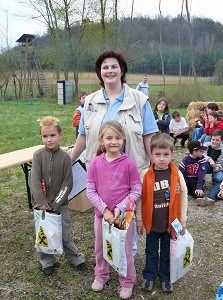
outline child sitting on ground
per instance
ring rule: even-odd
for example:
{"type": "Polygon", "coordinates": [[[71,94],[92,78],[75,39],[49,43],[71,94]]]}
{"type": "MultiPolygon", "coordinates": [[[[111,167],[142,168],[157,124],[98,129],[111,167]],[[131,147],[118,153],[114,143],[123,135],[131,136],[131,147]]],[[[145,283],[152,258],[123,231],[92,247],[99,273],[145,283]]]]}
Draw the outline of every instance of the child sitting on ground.
{"type": "Polygon", "coordinates": [[[206,161],[206,174],[212,174],[214,182],[216,183],[220,183],[223,179],[223,142],[222,144],[223,138],[223,131],[221,130],[216,130],[212,133],[211,137],[211,141],[209,142],[204,143],[204,146],[207,147],[206,152],[205,150],[204,154],[206,161]]]}
{"type": "Polygon", "coordinates": [[[219,129],[223,130],[223,121],[221,120],[219,120],[218,112],[214,111],[208,113],[208,123],[205,123],[204,133],[200,139],[199,140],[201,143],[210,142],[211,139],[211,135],[215,130],[219,129]]]}
{"type": "MultiPolygon", "coordinates": [[[[183,157],[183,158],[179,165],[179,169],[182,173],[186,182],[188,192],[196,201],[199,206],[199,201],[201,201],[197,199],[204,196],[203,185],[204,187],[205,169],[205,158],[203,154],[206,149],[207,148],[203,146],[197,141],[193,141],[188,144],[188,147],[190,154],[183,157]]],[[[215,201],[209,201],[207,205],[214,205],[215,201]]]]}
{"type": "Polygon", "coordinates": [[[170,122],[170,127],[169,125],[170,133],[171,137],[173,137],[176,143],[177,139],[178,138],[182,138],[181,143],[181,147],[184,148],[185,146],[185,142],[189,137],[188,126],[184,117],[182,117],[178,111],[174,111],[172,114],[172,119],[170,122]]]}
{"type": "Polygon", "coordinates": [[[157,102],[154,109],[154,116],[158,127],[160,132],[163,132],[169,134],[170,116],[169,111],[168,104],[165,98],[160,98],[157,102]]]}

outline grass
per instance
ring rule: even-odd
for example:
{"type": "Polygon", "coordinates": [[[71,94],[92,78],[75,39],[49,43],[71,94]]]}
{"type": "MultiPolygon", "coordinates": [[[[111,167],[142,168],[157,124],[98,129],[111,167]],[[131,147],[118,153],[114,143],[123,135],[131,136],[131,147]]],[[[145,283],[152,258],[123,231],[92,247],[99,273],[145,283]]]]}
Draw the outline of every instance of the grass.
{"type": "MultiPolygon", "coordinates": [[[[17,100],[0,102],[0,116],[2,127],[0,134],[0,154],[40,144],[42,142],[39,136],[39,127],[37,120],[47,115],[52,115],[59,118],[61,121],[63,133],[63,137],[61,141],[61,146],[67,146],[72,145],[75,141],[75,129],[72,125],[71,121],[73,116],[73,113],[78,104],[71,103],[64,105],[58,105],[57,100],[52,98],[52,99],[32,99],[32,105],[29,104],[30,100],[17,100]]],[[[178,109],[184,117],[186,113],[186,109],[178,109]]],[[[174,110],[172,107],[171,112],[174,110]]]]}

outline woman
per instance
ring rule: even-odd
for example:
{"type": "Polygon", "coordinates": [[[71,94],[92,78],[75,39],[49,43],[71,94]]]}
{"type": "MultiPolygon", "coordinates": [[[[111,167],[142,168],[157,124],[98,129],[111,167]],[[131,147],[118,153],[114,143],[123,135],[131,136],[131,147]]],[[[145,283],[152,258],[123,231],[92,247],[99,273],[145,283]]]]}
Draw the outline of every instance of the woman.
{"type": "Polygon", "coordinates": [[[150,141],[151,137],[158,129],[149,102],[147,101],[148,97],[136,90],[130,88],[125,82],[125,77],[127,70],[127,64],[123,55],[119,52],[110,50],[102,53],[97,60],[95,70],[100,82],[102,88],[98,91],[87,96],[85,102],[83,113],[82,112],[79,128],[79,133],[71,155],[71,160],[76,160],[82,152],[86,149],[85,158],[87,167],[96,154],[99,131],[101,126],[108,120],[115,120],[119,121],[125,130],[126,140],[124,151],[134,159],[137,165],[139,172],[148,167],[148,157],[150,153],[150,141]]]}
{"type": "MultiPolygon", "coordinates": [[[[107,121],[112,120],[116,120],[120,122],[125,132],[126,139],[123,151],[135,160],[139,172],[148,167],[150,151],[150,141],[151,137],[158,129],[147,97],[139,91],[130,88],[125,82],[125,77],[127,70],[127,63],[123,55],[119,52],[111,50],[102,53],[98,58],[96,62],[95,70],[100,82],[102,88],[86,97],[85,103],[79,126],[79,133],[71,155],[71,160],[76,160],[85,149],[85,160],[87,167],[92,159],[96,154],[98,143],[98,139],[100,127],[107,121]]],[[[137,200],[137,224],[141,226],[141,202],[137,200]]],[[[137,241],[136,231],[133,231],[133,238],[134,242],[133,249],[133,256],[136,252],[137,248],[136,239],[137,241]]],[[[138,231],[138,235],[143,233],[138,231]]]]}

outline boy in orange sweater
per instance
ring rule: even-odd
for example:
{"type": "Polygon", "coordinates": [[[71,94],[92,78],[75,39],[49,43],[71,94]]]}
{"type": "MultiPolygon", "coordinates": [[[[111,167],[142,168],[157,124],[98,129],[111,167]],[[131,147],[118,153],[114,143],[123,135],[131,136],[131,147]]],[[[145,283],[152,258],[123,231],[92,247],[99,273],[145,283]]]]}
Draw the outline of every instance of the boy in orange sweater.
{"type": "Polygon", "coordinates": [[[143,280],[142,289],[151,293],[156,278],[159,277],[162,285],[162,289],[164,293],[172,293],[173,287],[170,281],[170,248],[171,228],[172,230],[171,222],[178,218],[183,228],[180,234],[185,235],[187,212],[187,188],[182,174],[171,160],[173,152],[174,139],[165,133],[158,133],[152,137],[150,146],[151,150],[151,158],[152,164],[148,170],[144,172],[142,199],[142,221],[147,234],[146,239],[146,261],[143,273],[143,280]]]}

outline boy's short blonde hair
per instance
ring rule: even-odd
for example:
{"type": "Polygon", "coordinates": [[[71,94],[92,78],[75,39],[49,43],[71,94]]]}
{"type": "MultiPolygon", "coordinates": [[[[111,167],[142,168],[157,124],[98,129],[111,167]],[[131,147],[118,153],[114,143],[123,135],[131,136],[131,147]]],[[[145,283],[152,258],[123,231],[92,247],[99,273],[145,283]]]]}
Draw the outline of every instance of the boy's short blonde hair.
{"type": "Polygon", "coordinates": [[[166,149],[170,149],[172,153],[173,152],[174,146],[174,140],[171,136],[166,133],[156,133],[156,134],[152,136],[150,144],[151,153],[152,152],[154,148],[166,149]]]}
{"type": "Polygon", "coordinates": [[[41,129],[42,127],[46,127],[55,126],[57,129],[59,134],[60,132],[61,134],[62,130],[61,126],[60,121],[59,119],[52,116],[47,116],[45,117],[40,120],[39,119],[40,132],[41,134],[41,129]]]}

